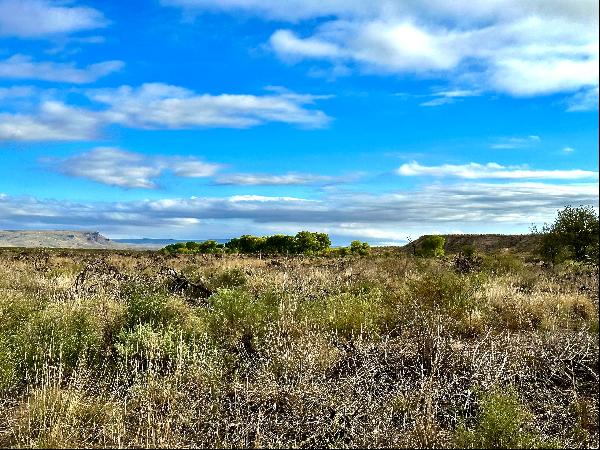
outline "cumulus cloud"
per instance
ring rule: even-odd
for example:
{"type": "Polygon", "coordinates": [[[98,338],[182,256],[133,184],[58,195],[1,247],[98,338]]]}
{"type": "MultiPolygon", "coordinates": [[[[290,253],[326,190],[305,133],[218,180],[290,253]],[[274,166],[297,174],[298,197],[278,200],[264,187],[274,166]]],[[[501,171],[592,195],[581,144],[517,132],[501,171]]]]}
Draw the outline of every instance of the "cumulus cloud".
{"type": "Polygon", "coordinates": [[[530,169],[526,166],[503,166],[493,162],[485,164],[471,163],[460,165],[445,164],[438,166],[425,166],[421,165],[415,161],[403,164],[397,171],[398,175],[409,176],[431,176],[438,177],[449,176],[468,179],[541,179],[570,180],[592,178],[598,178],[598,172],[577,169],[567,170],[538,170],[530,169]]]}
{"type": "Polygon", "coordinates": [[[232,226],[242,224],[241,229],[268,232],[274,229],[288,230],[306,227],[342,234],[392,240],[402,238],[409,229],[422,233],[434,228],[440,232],[473,227],[492,231],[521,229],[525,233],[531,223],[551,220],[559,209],[568,204],[583,204],[598,205],[597,183],[563,185],[547,183],[530,183],[516,182],[503,184],[473,183],[446,185],[432,185],[419,189],[380,194],[341,192],[316,199],[275,196],[244,195],[221,198],[209,197],[174,198],[111,203],[107,202],[79,203],[24,197],[14,197],[0,194],[0,228],[28,228],[32,227],[109,229],[120,232],[142,228],[152,224],[152,228],[166,234],[173,231],[172,227],[211,224],[221,235],[232,226]]]}
{"type": "MultiPolygon", "coordinates": [[[[307,19],[319,19],[315,28],[307,32],[287,27],[274,31],[269,44],[280,57],[288,59],[312,59],[329,61],[335,67],[352,65],[369,72],[445,77],[452,82],[481,90],[492,90],[515,96],[528,96],[585,91],[598,87],[598,3],[593,0],[562,1],[558,0],[501,0],[486,2],[432,0],[427,2],[382,0],[369,1],[309,0],[293,0],[286,2],[266,0],[162,0],[165,4],[179,6],[190,11],[239,11],[265,18],[295,23],[307,19]]],[[[440,98],[425,106],[435,106],[449,101],[440,98]]]]}
{"type": "Polygon", "coordinates": [[[0,60],[0,78],[40,80],[58,82],[66,82],[78,84],[95,82],[98,79],[121,69],[125,64],[121,61],[115,60],[102,62],[90,65],[84,68],[78,68],[73,64],[69,63],[43,62],[39,62],[33,61],[31,57],[25,55],[17,54],[4,60],[0,60]]]}
{"type": "Polygon", "coordinates": [[[204,162],[192,157],[187,158],[179,157],[153,157],[116,148],[106,147],[99,147],[87,152],[79,154],[63,159],[55,159],[46,161],[50,168],[69,176],[84,178],[105,184],[127,188],[143,188],[148,189],[157,187],[155,180],[166,170],[172,171],[176,176],[187,177],[206,177],[211,176],[219,169],[221,165],[204,162]]]}
{"type": "Polygon", "coordinates": [[[223,94],[219,95],[199,94],[181,87],[158,83],[149,83],[136,88],[127,86],[111,89],[92,89],[85,92],[96,105],[94,110],[70,106],[57,101],[46,101],[40,105],[39,110],[24,114],[0,112],[0,140],[48,141],[57,140],[84,140],[96,137],[104,126],[114,124],[133,128],[156,129],[186,129],[215,127],[232,128],[246,128],[272,122],[280,122],[308,128],[325,127],[332,119],[322,111],[311,107],[321,96],[294,93],[279,89],[265,95],[223,94]]]}
{"type": "Polygon", "coordinates": [[[331,184],[349,182],[357,177],[351,176],[341,177],[301,173],[288,173],[279,175],[275,174],[262,174],[240,173],[226,174],[219,177],[215,180],[217,184],[226,185],[244,185],[248,186],[257,185],[300,185],[323,184],[331,184]]]}
{"type": "Polygon", "coordinates": [[[0,37],[8,37],[12,36],[24,38],[38,38],[61,34],[65,34],[104,27],[108,25],[108,21],[99,10],[88,7],[74,6],[62,1],[40,0],[0,0],[0,37]]]}
{"type": "Polygon", "coordinates": [[[104,123],[102,114],[81,108],[68,106],[60,102],[48,101],[42,103],[35,114],[5,113],[0,113],[0,141],[6,140],[15,141],[63,141],[86,140],[96,138],[99,127],[104,123]]]}

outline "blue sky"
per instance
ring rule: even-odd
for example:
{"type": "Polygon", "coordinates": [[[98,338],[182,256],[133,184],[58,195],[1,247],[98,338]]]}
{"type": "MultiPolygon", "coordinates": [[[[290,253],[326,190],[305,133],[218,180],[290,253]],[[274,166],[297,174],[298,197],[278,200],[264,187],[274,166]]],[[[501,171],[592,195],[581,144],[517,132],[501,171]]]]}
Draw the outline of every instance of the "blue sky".
{"type": "Polygon", "coordinates": [[[598,6],[596,1],[496,0],[492,2],[307,0],[230,0],[94,1],[0,0],[0,229],[94,229],[110,237],[225,238],[241,234],[294,233],[302,229],[329,232],[339,244],[358,238],[374,243],[397,243],[424,233],[471,232],[524,233],[532,224],[552,220],[557,209],[569,204],[598,204],[598,6]]]}

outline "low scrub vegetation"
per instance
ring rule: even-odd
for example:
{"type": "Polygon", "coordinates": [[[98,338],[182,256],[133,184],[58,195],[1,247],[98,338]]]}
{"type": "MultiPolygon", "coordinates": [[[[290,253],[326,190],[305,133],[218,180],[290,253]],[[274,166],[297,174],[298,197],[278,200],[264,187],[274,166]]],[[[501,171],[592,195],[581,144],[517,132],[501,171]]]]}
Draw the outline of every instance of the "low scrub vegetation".
{"type": "Polygon", "coordinates": [[[241,237],[227,248],[206,242],[171,252],[109,252],[1,250],[0,263],[0,447],[442,447],[497,448],[598,447],[598,266],[573,260],[545,266],[511,253],[487,254],[467,250],[456,256],[443,256],[434,250],[431,258],[410,256],[400,251],[374,252],[360,242],[340,251],[313,233],[297,236],[241,237]],[[282,250],[291,246],[303,255],[290,257],[282,250]],[[222,253],[223,247],[239,254],[222,253]]]}

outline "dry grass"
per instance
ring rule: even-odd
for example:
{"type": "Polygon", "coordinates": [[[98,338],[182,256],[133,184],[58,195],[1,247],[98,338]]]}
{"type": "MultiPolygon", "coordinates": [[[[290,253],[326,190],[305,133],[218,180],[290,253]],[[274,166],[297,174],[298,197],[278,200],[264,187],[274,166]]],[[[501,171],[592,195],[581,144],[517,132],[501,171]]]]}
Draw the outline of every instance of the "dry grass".
{"type": "Polygon", "coordinates": [[[3,250],[0,255],[0,444],[4,447],[472,447],[598,447],[598,270],[574,264],[544,269],[516,259],[488,257],[479,272],[455,273],[451,260],[421,260],[397,253],[347,259],[220,257],[192,255],[170,257],[149,253],[3,250]],[[205,290],[173,290],[173,274],[205,290]]]}

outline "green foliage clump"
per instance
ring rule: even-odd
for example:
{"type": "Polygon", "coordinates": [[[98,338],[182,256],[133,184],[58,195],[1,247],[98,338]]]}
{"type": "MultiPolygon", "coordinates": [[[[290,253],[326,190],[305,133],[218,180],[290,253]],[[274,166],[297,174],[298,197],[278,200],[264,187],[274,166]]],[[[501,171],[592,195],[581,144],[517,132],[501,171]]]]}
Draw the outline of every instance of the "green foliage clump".
{"type": "Polygon", "coordinates": [[[518,396],[513,388],[503,389],[497,389],[483,396],[480,405],[477,423],[473,429],[468,429],[461,423],[454,434],[454,443],[457,448],[544,448],[552,447],[551,443],[546,443],[528,428],[533,415],[522,405],[518,396]]]}
{"type": "Polygon", "coordinates": [[[225,244],[226,248],[234,252],[244,253],[248,254],[257,253],[264,251],[266,241],[266,237],[259,237],[248,235],[243,235],[238,238],[234,238],[225,244]]]}
{"type": "Polygon", "coordinates": [[[169,244],[161,250],[164,253],[172,254],[183,253],[219,254],[225,251],[225,244],[220,244],[213,240],[208,240],[201,242],[197,242],[191,241],[184,243],[169,244]]]}
{"type": "Polygon", "coordinates": [[[257,298],[245,291],[238,289],[219,289],[217,293],[211,296],[211,306],[206,315],[209,325],[210,333],[214,340],[222,345],[229,345],[236,344],[244,336],[252,339],[264,335],[268,324],[274,322],[278,317],[279,300],[275,294],[266,293],[257,298]]]}
{"type": "Polygon", "coordinates": [[[225,245],[230,250],[234,252],[249,254],[263,253],[272,254],[323,254],[330,248],[331,242],[328,235],[324,233],[304,231],[300,231],[294,236],[282,235],[281,234],[263,237],[258,237],[249,235],[245,235],[232,239],[225,245]]]}
{"type": "Polygon", "coordinates": [[[444,249],[445,239],[443,236],[435,235],[430,235],[424,237],[416,251],[417,256],[426,257],[439,257],[444,256],[444,249]]]}
{"type": "Polygon", "coordinates": [[[512,274],[518,274],[523,273],[526,269],[523,261],[516,255],[509,253],[494,253],[496,254],[483,255],[482,268],[489,273],[497,275],[512,274]]]}
{"type": "Polygon", "coordinates": [[[345,292],[317,301],[305,303],[300,309],[298,313],[301,319],[318,328],[334,332],[348,338],[360,335],[370,335],[377,334],[383,327],[386,317],[386,312],[382,294],[379,289],[366,289],[359,292],[345,292]]]}
{"type": "Polygon", "coordinates": [[[446,271],[429,271],[419,278],[408,283],[409,295],[421,306],[433,311],[460,314],[467,312],[472,308],[475,301],[474,295],[481,283],[481,278],[474,276],[464,275],[446,271]]]}
{"type": "Polygon", "coordinates": [[[370,247],[368,243],[356,240],[351,242],[350,249],[351,253],[354,254],[362,255],[366,255],[370,253],[370,247]]]}
{"type": "Polygon", "coordinates": [[[325,251],[331,246],[331,242],[329,236],[324,233],[302,231],[296,234],[295,239],[296,252],[304,254],[316,254],[325,251]]]}
{"type": "Polygon", "coordinates": [[[534,227],[531,231],[541,235],[541,244],[539,250],[542,257],[548,262],[559,263],[569,259],[598,263],[599,233],[599,216],[591,206],[581,206],[577,207],[567,206],[559,212],[553,224],[545,224],[540,231],[534,227]]]}

